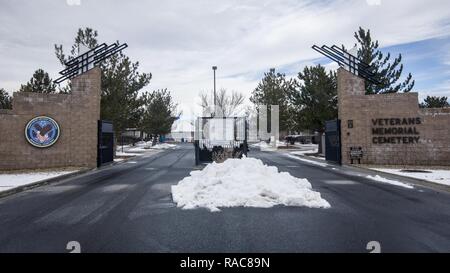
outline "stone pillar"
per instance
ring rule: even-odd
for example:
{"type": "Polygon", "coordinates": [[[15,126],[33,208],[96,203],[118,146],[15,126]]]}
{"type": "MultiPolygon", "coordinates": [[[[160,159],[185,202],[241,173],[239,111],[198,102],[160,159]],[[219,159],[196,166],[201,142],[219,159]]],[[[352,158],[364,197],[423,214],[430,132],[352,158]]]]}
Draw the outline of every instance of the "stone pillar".
{"type": "Polygon", "coordinates": [[[349,151],[351,146],[358,147],[363,145],[365,141],[364,136],[361,131],[354,131],[357,130],[361,130],[363,125],[358,117],[355,116],[355,113],[362,114],[364,105],[361,100],[365,95],[365,82],[363,78],[358,77],[342,68],[339,68],[337,73],[338,81],[338,117],[341,121],[341,144],[342,164],[350,164],[349,151]],[[348,124],[349,122],[353,123],[353,128],[349,128],[348,124]]]}
{"type": "Polygon", "coordinates": [[[71,153],[70,164],[92,168],[97,166],[98,123],[100,116],[101,84],[101,69],[96,67],[83,74],[72,79],[72,92],[70,108],[71,116],[70,115],[71,124],[70,131],[71,140],[70,155],[71,153]]]}

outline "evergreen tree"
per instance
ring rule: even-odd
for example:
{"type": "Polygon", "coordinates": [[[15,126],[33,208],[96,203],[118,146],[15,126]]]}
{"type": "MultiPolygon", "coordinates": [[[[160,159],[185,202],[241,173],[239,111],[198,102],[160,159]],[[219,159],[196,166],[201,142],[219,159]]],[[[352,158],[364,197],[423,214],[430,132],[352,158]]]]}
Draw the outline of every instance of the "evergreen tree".
{"type": "Polygon", "coordinates": [[[34,72],[34,73],[32,77],[29,82],[24,85],[21,85],[20,89],[18,90],[21,92],[26,92],[47,93],[55,93],[56,91],[56,86],[53,82],[51,78],[49,76],[47,72],[46,73],[43,69],[39,69],[34,72]]]}
{"type": "MultiPolygon", "coordinates": [[[[113,121],[116,137],[120,137],[124,129],[137,126],[139,122],[139,118],[142,110],[140,108],[143,102],[138,95],[140,90],[149,84],[151,77],[151,73],[141,73],[138,71],[139,67],[139,62],[132,62],[124,53],[118,53],[103,61],[100,65],[102,72],[102,80],[101,115],[101,119],[113,121]]],[[[55,45],[55,54],[62,64],[78,56],[79,51],[82,46],[93,50],[98,44],[98,33],[89,27],[85,29],[79,29],[77,35],[71,48],[70,55],[66,56],[62,45],[55,45]]]]}
{"type": "MultiPolygon", "coordinates": [[[[265,73],[263,78],[256,88],[251,94],[250,101],[256,105],[267,105],[269,110],[270,105],[279,105],[279,117],[280,131],[288,131],[292,130],[293,123],[291,118],[290,111],[289,98],[293,89],[293,83],[291,80],[287,80],[285,75],[280,73],[276,73],[274,68],[269,71],[270,72],[265,73]]],[[[270,109],[268,115],[269,129],[270,127],[270,109]]]]}
{"type": "Polygon", "coordinates": [[[427,96],[424,101],[424,102],[420,104],[420,107],[423,108],[439,108],[450,107],[450,103],[448,102],[448,98],[444,96],[445,97],[431,96],[427,96]]]}
{"type": "Polygon", "coordinates": [[[174,102],[170,93],[166,88],[162,90],[158,90],[151,92],[147,92],[143,94],[143,113],[140,127],[142,131],[153,137],[153,145],[156,144],[157,137],[163,135],[170,133],[172,125],[177,116],[181,115],[176,113],[176,108],[177,106],[174,102]]]}
{"type": "Polygon", "coordinates": [[[292,94],[291,98],[292,104],[294,106],[294,114],[296,122],[295,130],[301,131],[306,129],[312,131],[317,131],[321,133],[324,131],[325,123],[327,120],[331,120],[337,118],[337,76],[335,72],[331,72],[327,73],[324,67],[318,64],[317,66],[305,67],[303,71],[298,74],[297,88],[295,93],[292,94]]]}
{"type": "Polygon", "coordinates": [[[373,67],[372,71],[376,76],[381,85],[376,85],[367,81],[366,82],[366,94],[390,93],[403,92],[408,92],[412,90],[415,84],[415,83],[410,72],[404,80],[401,79],[403,70],[402,57],[401,53],[400,55],[391,61],[391,54],[389,53],[385,56],[379,49],[379,45],[378,41],[373,41],[372,39],[370,30],[367,31],[360,27],[358,31],[354,35],[358,44],[358,57],[368,64],[369,64],[373,67]]]}
{"type": "Polygon", "coordinates": [[[116,134],[118,136],[127,128],[133,128],[138,126],[140,111],[140,107],[144,101],[139,98],[139,91],[149,83],[151,76],[150,74],[142,74],[138,72],[139,62],[132,63],[128,57],[121,53],[117,53],[101,65],[102,73],[102,87],[101,110],[101,118],[107,120],[113,121],[116,134]]]}
{"type": "Polygon", "coordinates": [[[71,48],[70,55],[66,56],[64,53],[63,46],[54,44],[56,56],[63,66],[67,62],[78,56],[82,47],[86,48],[91,49],[95,48],[98,44],[97,36],[98,38],[98,32],[90,28],[81,29],[81,27],[78,31],[73,44],[71,48]]]}
{"type": "Polygon", "coordinates": [[[0,109],[11,109],[12,107],[12,99],[8,94],[2,87],[0,90],[0,109]]]}

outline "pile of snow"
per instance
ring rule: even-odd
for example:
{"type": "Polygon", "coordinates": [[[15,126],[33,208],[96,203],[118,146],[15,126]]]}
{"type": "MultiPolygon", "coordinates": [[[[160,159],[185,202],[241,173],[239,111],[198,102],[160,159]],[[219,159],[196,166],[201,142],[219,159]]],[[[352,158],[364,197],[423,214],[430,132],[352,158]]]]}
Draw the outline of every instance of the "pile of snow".
{"type": "Polygon", "coordinates": [[[151,149],[171,149],[176,147],[178,145],[173,144],[164,143],[160,144],[157,144],[153,146],[148,147],[151,149]]]}
{"type": "Polygon", "coordinates": [[[394,180],[387,179],[382,177],[378,175],[374,176],[370,176],[370,175],[366,178],[379,182],[389,184],[406,188],[411,189],[415,188],[414,187],[408,184],[404,183],[394,180]]]}
{"type": "Polygon", "coordinates": [[[440,184],[450,186],[450,170],[436,170],[428,169],[423,171],[427,171],[423,173],[417,172],[413,172],[409,173],[407,172],[403,172],[402,169],[398,169],[378,168],[372,168],[375,170],[388,173],[420,179],[440,184]]]}
{"type": "Polygon", "coordinates": [[[222,163],[211,163],[202,170],[191,172],[189,177],[185,178],[176,185],[172,186],[172,194],[174,202],[180,207],[184,209],[192,209],[200,207],[207,208],[212,211],[220,211],[218,207],[256,207],[269,208],[277,205],[294,206],[304,206],[314,208],[329,208],[330,204],[326,200],[322,199],[320,193],[312,190],[312,186],[307,179],[300,179],[292,176],[286,172],[278,172],[277,167],[264,165],[262,161],[257,159],[244,157],[243,159],[229,159],[222,163]]]}

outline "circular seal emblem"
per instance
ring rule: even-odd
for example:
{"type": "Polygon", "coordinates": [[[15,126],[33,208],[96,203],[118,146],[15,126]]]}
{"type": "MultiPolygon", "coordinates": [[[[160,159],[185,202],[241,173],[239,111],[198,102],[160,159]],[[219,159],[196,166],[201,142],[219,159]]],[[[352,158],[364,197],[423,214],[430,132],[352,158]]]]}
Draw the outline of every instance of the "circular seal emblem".
{"type": "Polygon", "coordinates": [[[28,142],[32,145],[36,147],[41,148],[49,147],[56,143],[59,137],[60,133],[60,129],[58,123],[53,119],[49,117],[44,116],[40,116],[35,118],[28,122],[27,126],[25,128],[25,136],[28,142]]]}

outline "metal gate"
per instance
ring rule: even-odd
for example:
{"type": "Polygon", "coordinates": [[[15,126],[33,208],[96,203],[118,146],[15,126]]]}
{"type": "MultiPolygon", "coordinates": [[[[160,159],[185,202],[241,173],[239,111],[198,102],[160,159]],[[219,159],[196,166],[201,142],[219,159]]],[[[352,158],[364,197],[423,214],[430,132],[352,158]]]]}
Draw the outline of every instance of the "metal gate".
{"type": "Polygon", "coordinates": [[[222,162],[229,158],[242,158],[243,155],[247,156],[248,149],[247,138],[248,138],[247,131],[248,127],[246,118],[240,117],[225,117],[221,118],[205,117],[199,117],[196,122],[195,129],[195,139],[194,143],[195,149],[195,164],[198,165],[202,163],[217,162],[222,162]]]}
{"type": "Polygon", "coordinates": [[[113,124],[112,122],[99,120],[98,123],[98,147],[97,166],[99,167],[105,164],[113,162],[114,158],[114,137],[113,124]]]}
{"type": "Polygon", "coordinates": [[[325,156],[327,161],[335,162],[336,163],[341,164],[341,121],[339,120],[326,121],[325,132],[325,156]]]}

